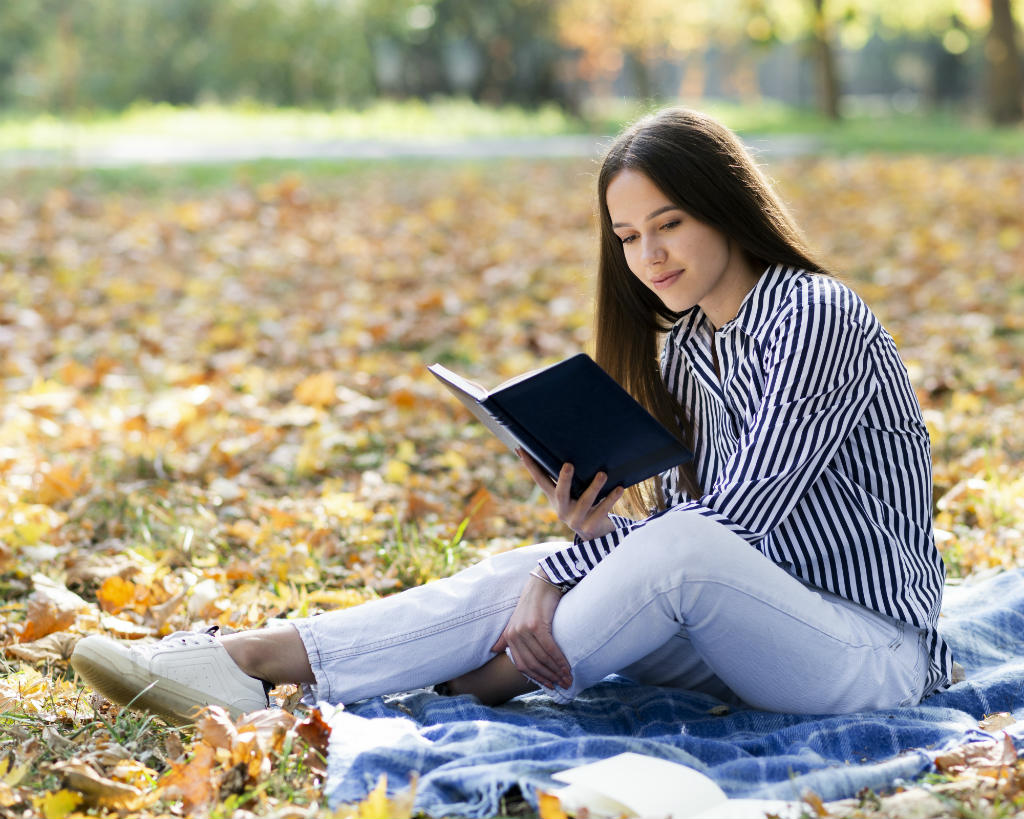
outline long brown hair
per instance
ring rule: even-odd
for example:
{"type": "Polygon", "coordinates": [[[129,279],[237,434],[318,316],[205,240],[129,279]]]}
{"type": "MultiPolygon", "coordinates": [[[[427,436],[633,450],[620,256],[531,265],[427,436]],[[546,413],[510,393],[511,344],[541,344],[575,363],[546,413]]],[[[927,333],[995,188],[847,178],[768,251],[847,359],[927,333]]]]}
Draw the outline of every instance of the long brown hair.
{"type": "MultiPolygon", "coordinates": [[[[629,169],[644,173],[673,204],[732,239],[756,269],[765,269],[769,264],[780,263],[819,273],[827,272],[813,258],[791,216],[736,135],[710,117],[691,110],[671,107],[642,119],[621,133],[606,153],[599,173],[600,247],[596,307],[596,357],[598,362],[662,423],[692,449],[696,441],[688,409],[680,405],[664,384],[659,368],[659,335],[667,331],[681,315],[670,310],[627,267],[620,239],[615,235],[607,205],[607,187],[620,170],[629,169]]],[[[654,482],[629,489],[625,500],[635,514],[663,504],[659,486],[654,482]]],[[[679,468],[680,485],[694,497],[702,495],[692,463],[679,468]]]]}

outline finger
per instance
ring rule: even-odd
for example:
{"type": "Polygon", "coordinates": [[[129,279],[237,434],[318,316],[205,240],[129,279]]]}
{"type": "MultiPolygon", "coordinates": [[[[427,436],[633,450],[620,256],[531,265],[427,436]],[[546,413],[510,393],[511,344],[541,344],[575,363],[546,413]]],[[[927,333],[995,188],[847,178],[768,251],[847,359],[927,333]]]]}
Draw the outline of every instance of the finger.
{"type": "Polygon", "coordinates": [[[607,473],[603,472],[598,472],[590,484],[577,501],[580,507],[588,510],[593,506],[600,491],[607,481],[607,473]]]}
{"type": "Polygon", "coordinates": [[[561,468],[554,491],[555,501],[560,511],[568,509],[572,505],[571,494],[571,487],[574,468],[572,464],[566,463],[561,468]]]}
{"type": "Polygon", "coordinates": [[[505,634],[503,633],[495,644],[491,647],[490,651],[493,653],[500,653],[505,651],[508,646],[508,642],[505,634]]]}
{"type": "Polygon", "coordinates": [[[554,671],[553,678],[558,680],[563,687],[568,688],[572,681],[571,670],[568,662],[552,636],[544,634],[535,636],[541,647],[546,666],[554,671]]]}
{"type": "Polygon", "coordinates": [[[519,671],[546,688],[553,688],[558,677],[545,667],[530,645],[524,644],[512,645],[511,652],[514,663],[519,671]]]}
{"type": "Polygon", "coordinates": [[[595,502],[598,494],[607,480],[607,474],[600,471],[576,501],[574,506],[569,524],[576,531],[586,527],[588,522],[593,516],[595,502]]]}
{"type": "Polygon", "coordinates": [[[517,450],[524,465],[532,478],[538,485],[548,498],[553,500],[553,495],[555,488],[555,484],[550,477],[530,455],[522,450],[517,450]]]}
{"type": "Polygon", "coordinates": [[[530,633],[523,644],[528,648],[531,659],[538,671],[549,681],[562,680],[567,672],[567,665],[553,639],[549,638],[545,635],[530,633]]]}
{"type": "Polygon", "coordinates": [[[620,486],[612,490],[593,510],[592,517],[599,519],[605,518],[612,510],[615,505],[622,497],[625,491],[624,487],[620,486]]]}

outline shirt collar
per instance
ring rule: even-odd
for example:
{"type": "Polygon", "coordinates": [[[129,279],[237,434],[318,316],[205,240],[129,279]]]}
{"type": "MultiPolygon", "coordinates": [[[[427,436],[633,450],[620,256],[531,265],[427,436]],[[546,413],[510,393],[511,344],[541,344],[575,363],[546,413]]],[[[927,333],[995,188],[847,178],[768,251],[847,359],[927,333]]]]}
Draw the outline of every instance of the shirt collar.
{"type": "MultiPolygon", "coordinates": [[[[799,271],[795,268],[774,264],[767,267],[742,302],[736,317],[719,329],[724,332],[739,330],[750,336],[756,335],[758,329],[766,326],[765,319],[777,311],[787,296],[799,271]]],[[[710,322],[698,305],[683,312],[673,327],[671,333],[677,345],[685,348],[695,336],[709,333],[710,322]]]]}

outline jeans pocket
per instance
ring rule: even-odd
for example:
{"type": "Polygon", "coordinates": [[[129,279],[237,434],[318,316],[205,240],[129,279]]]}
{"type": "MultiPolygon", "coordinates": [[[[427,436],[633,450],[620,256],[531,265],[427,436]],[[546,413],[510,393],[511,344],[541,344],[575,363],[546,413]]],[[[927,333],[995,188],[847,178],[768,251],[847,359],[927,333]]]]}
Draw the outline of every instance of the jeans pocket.
{"type": "Polygon", "coordinates": [[[909,632],[906,644],[898,648],[895,658],[900,666],[906,669],[906,674],[904,678],[904,696],[899,702],[899,707],[909,707],[918,704],[922,697],[927,675],[927,647],[925,633],[921,630],[901,623],[909,632]]]}

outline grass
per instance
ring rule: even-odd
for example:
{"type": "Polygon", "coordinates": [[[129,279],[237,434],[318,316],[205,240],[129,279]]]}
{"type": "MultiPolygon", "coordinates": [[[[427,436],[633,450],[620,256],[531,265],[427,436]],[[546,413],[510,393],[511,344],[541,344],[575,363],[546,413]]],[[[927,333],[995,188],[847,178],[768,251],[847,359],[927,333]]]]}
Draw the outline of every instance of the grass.
{"type": "MultiPolygon", "coordinates": [[[[261,142],[287,144],[358,140],[410,144],[444,140],[545,137],[572,134],[612,134],[642,113],[670,103],[642,104],[632,100],[597,101],[587,106],[582,117],[573,117],[552,104],[531,111],[517,106],[484,106],[462,99],[379,101],[362,109],[317,110],[279,109],[248,105],[177,108],[167,105],[141,104],[121,113],[84,113],[69,118],[0,112],[0,181],[13,178],[18,186],[69,184],[84,176],[102,190],[132,189],[157,193],[176,188],[207,190],[240,180],[265,181],[293,169],[328,177],[346,175],[367,162],[326,159],[192,162],[173,165],[76,169],[72,167],[42,168],[35,172],[3,169],[3,154],[20,157],[35,155],[50,161],[120,143],[128,145],[199,144],[217,148],[251,142],[257,133],[261,142]]],[[[708,99],[690,103],[717,117],[756,145],[761,140],[783,141],[797,152],[850,154],[864,152],[1015,155],[1024,153],[1024,128],[994,128],[973,115],[945,112],[898,112],[889,107],[867,106],[855,99],[848,100],[848,116],[836,123],[813,111],[766,100],[740,104],[708,99]]],[[[383,160],[405,162],[425,160],[383,160]]]]}
{"type": "MultiPolygon", "coordinates": [[[[810,153],[922,153],[959,155],[970,154],[1024,154],[1024,127],[993,127],[976,114],[947,111],[898,111],[889,106],[852,99],[847,101],[845,117],[838,123],[810,109],[794,107],[769,100],[761,100],[750,104],[712,100],[694,101],[692,106],[714,116],[751,141],[769,138],[798,138],[810,153]]],[[[650,110],[656,110],[661,104],[643,105],[627,101],[596,103],[586,114],[593,130],[612,134],[623,124],[650,110]]]]}
{"type": "Polygon", "coordinates": [[[266,107],[253,105],[178,107],[165,104],[140,104],[120,113],[89,113],[59,118],[49,114],[0,116],[0,150],[57,152],[106,145],[113,139],[154,138],[170,141],[195,139],[200,133],[204,142],[221,146],[251,140],[255,133],[265,140],[310,140],[314,141],[384,139],[391,141],[416,141],[428,139],[546,136],[580,132],[581,123],[551,103],[530,111],[518,106],[483,106],[464,99],[443,99],[432,101],[413,100],[405,101],[380,100],[362,109],[340,109],[332,111],[266,107]]]}
{"type": "MultiPolygon", "coordinates": [[[[542,137],[584,133],[610,135],[640,114],[661,106],[620,99],[592,105],[577,119],[551,105],[533,111],[513,106],[487,107],[464,100],[380,101],[362,110],[319,111],[257,107],[252,105],[176,108],[166,105],[140,105],[119,114],[82,115],[61,120],[50,115],[0,114],[0,190],[31,199],[59,187],[90,193],[131,193],[158,197],[180,193],[197,194],[235,185],[260,186],[293,173],[309,179],[348,179],[370,168],[419,169],[431,165],[497,161],[430,158],[397,158],[377,160],[326,158],[178,162],[171,164],[120,164],[108,167],[78,167],[60,159],[70,154],[121,141],[169,143],[198,141],[215,148],[250,140],[257,133],[262,141],[311,143],[338,140],[376,140],[403,143],[443,140],[542,137]],[[56,162],[19,168],[3,156],[22,157],[35,152],[56,162]]],[[[814,112],[767,101],[747,105],[706,99],[693,104],[724,121],[756,147],[765,144],[807,154],[920,153],[957,156],[975,154],[1024,155],[1024,128],[995,128],[971,116],[956,116],[949,112],[907,113],[859,108],[850,100],[848,116],[838,124],[814,112]]]]}

